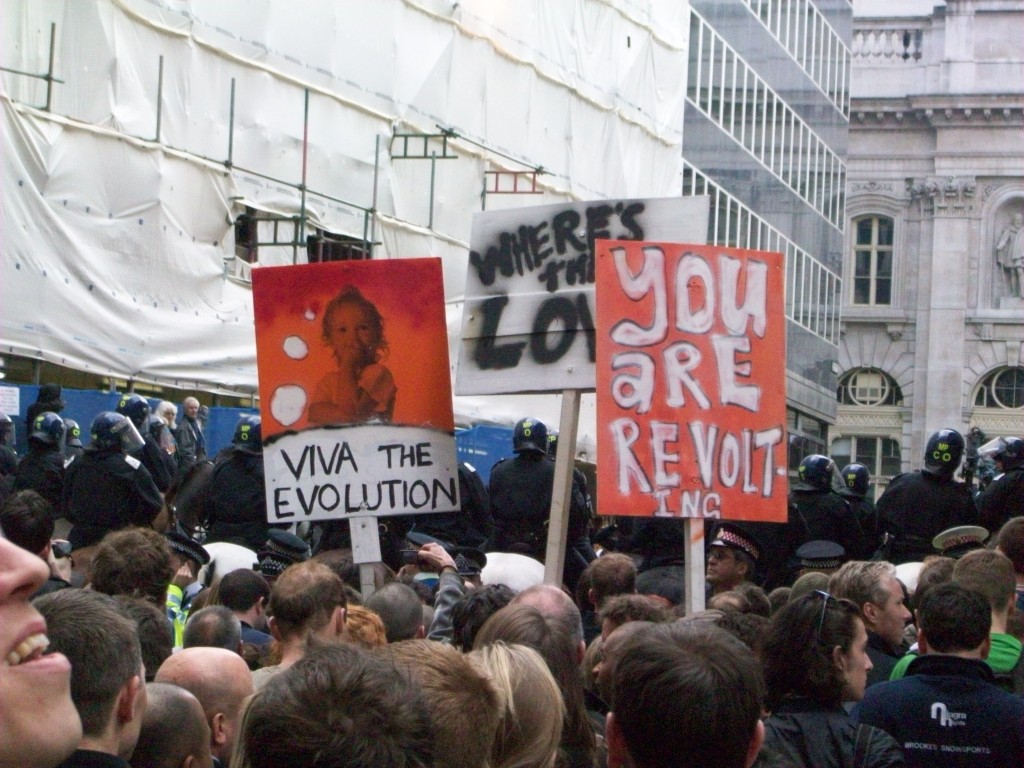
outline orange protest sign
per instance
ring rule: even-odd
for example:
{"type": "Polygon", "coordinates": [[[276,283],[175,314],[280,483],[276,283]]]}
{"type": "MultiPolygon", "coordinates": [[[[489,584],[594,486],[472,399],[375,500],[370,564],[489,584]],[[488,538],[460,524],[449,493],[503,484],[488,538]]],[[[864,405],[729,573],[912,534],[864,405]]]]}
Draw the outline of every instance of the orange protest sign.
{"type": "Polygon", "coordinates": [[[712,518],[785,522],[787,515],[785,415],[785,321],[783,295],[783,258],[781,254],[711,246],[625,241],[602,241],[597,244],[596,282],[598,459],[597,464],[598,505],[604,514],[712,518]]]}

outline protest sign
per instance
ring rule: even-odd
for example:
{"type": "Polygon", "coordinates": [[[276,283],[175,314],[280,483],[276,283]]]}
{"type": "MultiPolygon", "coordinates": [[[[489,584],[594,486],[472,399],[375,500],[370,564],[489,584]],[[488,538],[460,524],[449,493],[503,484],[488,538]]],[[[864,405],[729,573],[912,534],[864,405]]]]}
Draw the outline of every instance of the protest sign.
{"type": "Polygon", "coordinates": [[[603,514],[773,521],[786,521],[785,359],[784,262],[781,254],[711,246],[603,240],[597,244],[597,331],[598,501],[603,514]]]}
{"type": "Polygon", "coordinates": [[[444,300],[439,258],[341,262],[281,267],[265,267],[252,271],[269,521],[287,523],[341,518],[453,511],[459,509],[458,486],[444,300]]]}
{"type": "Polygon", "coordinates": [[[594,242],[601,239],[658,240],[681,242],[706,242],[709,203],[707,197],[679,198],[601,201],[539,206],[477,213],[473,220],[456,390],[461,396],[506,393],[559,392],[567,389],[588,390],[594,389],[594,242]]]}

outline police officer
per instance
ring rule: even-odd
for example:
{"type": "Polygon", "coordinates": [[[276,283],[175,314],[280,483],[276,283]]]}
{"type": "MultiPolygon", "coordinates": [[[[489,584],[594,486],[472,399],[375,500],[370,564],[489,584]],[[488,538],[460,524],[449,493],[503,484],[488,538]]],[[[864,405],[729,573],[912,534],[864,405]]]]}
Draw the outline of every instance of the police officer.
{"type": "Polygon", "coordinates": [[[482,551],[489,549],[494,536],[494,526],[491,514],[487,489],[476,469],[467,462],[460,462],[457,468],[461,510],[453,512],[414,516],[413,529],[415,533],[425,534],[448,544],[478,549],[482,551]]]}
{"type": "MultiPolygon", "coordinates": [[[[520,552],[541,560],[545,559],[549,517],[553,490],[555,464],[547,459],[547,427],[539,419],[523,418],[516,423],[513,433],[514,458],[500,460],[491,470],[489,486],[490,506],[495,528],[496,547],[500,551],[520,552]]],[[[569,513],[568,542],[574,542],[587,534],[588,517],[583,489],[574,480],[569,513]]],[[[591,548],[589,560],[575,546],[567,550],[563,579],[572,590],[588,562],[595,558],[591,548]]]]}
{"type": "Polygon", "coordinates": [[[876,504],[881,524],[887,536],[884,558],[896,564],[920,561],[927,555],[933,554],[932,539],[941,532],[954,526],[978,524],[978,514],[972,495],[967,486],[952,479],[964,454],[965,440],[957,430],[946,428],[932,434],[926,444],[923,469],[898,475],[891,482],[876,504]]]}
{"type": "Polygon", "coordinates": [[[845,487],[840,478],[835,462],[826,455],[813,454],[802,458],[798,470],[798,482],[794,484],[790,495],[791,515],[796,512],[806,529],[806,541],[821,540],[834,542],[842,546],[845,551],[857,558],[870,556],[866,539],[859,523],[850,506],[837,492],[845,487]]]}
{"type": "Polygon", "coordinates": [[[1005,522],[1013,517],[1024,515],[1024,440],[1016,437],[998,438],[979,448],[979,456],[991,456],[996,465],[997,471],[1001,471],[977,498],[980,524],[989,530],[991,534],[996,534],[1005,522]]]}
{"type": "Polygon", "coordinates": [[[882,530],[879,522],[877,509],[868,494],[870,485],[870,471],[864,464],[852,463],[843,467],[839,474],[845,486],[839,492],[850,506],[864,535],[866,543],[865,549],[859,553],[847,553],[854,559],[870,559],[882,544],[882,530]]]}
{"type": "Polygon", "coordinates": [[[64,480],[64,451],[66,427],[60,416],[49,411],[38,414],[30,425],[28,439],[29,449],[25,457],[19,462],[14,474],[13,491],[34,490],[53,505],[55,511],[59,508],[64,480]]]}
{"type": "Polygon", "coordinates": [[[174,476],[168,469],[161,455],[163,450],[150,433],[148,424],[151,413],[151,408],[147,400],[138,394],[130,393],[122,396],[117,405],[117,412],[125,416],[132,422],[143,441],[142,447],[130,454],[141,462],[149,472],[157,487],[162,493],[167,491],[174,476]]]}
{"type": "Polygon", "coordinates": [[[268,534],[264,464],[262,449],[261,417],[257,415],[243,415],[237,423],[230,448],[219,455],[215,464],[207,491],[206,508],[208,532],[207,541],[232,541],[259,550],[267,540],[268,534]]]}
{"type": "Polygon", "coordinates": [[[62,513],[74,524],[68,537],[74,548],[88,546],[99,542],[107,532],[133,525],[149,526],[161,511],[162,497],[150,474],[140,461],[127,454],[142,447],[143,441],[133,423],[122,414],[106,411],[97,415],[91,426],[91,439],[83,454],[67,465],[61,504],[62,513]]]}

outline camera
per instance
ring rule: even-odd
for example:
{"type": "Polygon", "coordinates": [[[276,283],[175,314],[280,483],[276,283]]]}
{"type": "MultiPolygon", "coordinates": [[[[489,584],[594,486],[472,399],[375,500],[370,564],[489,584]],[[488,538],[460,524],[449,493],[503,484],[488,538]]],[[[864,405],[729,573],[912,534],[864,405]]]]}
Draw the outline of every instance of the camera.
{"type": "Polygon", "coordinates": [[[401,552],[401,559],[403,564],[417,564],[419,561],[419,550],[415,549],[403,549],[401,552]]]}
{"type": "Polygon", "coordinates": [[[55,559],[61,559],[69,557],[72,552],[72,546],[68,540],[53,540],[51,543],[51,548],[55,559]]]}

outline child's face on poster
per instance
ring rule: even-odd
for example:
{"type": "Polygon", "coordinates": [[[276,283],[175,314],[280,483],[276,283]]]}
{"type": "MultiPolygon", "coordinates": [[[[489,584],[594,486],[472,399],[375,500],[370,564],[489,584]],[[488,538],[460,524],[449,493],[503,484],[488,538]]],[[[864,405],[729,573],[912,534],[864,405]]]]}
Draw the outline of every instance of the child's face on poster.
{"type": "Polygon", "coordinates": [[[365,309],[354,304],[343,304],[332,309],[328,324],[328,344],[340,363],[364,364],[372,361],[372,354],[376,341],[365,309]]]}

